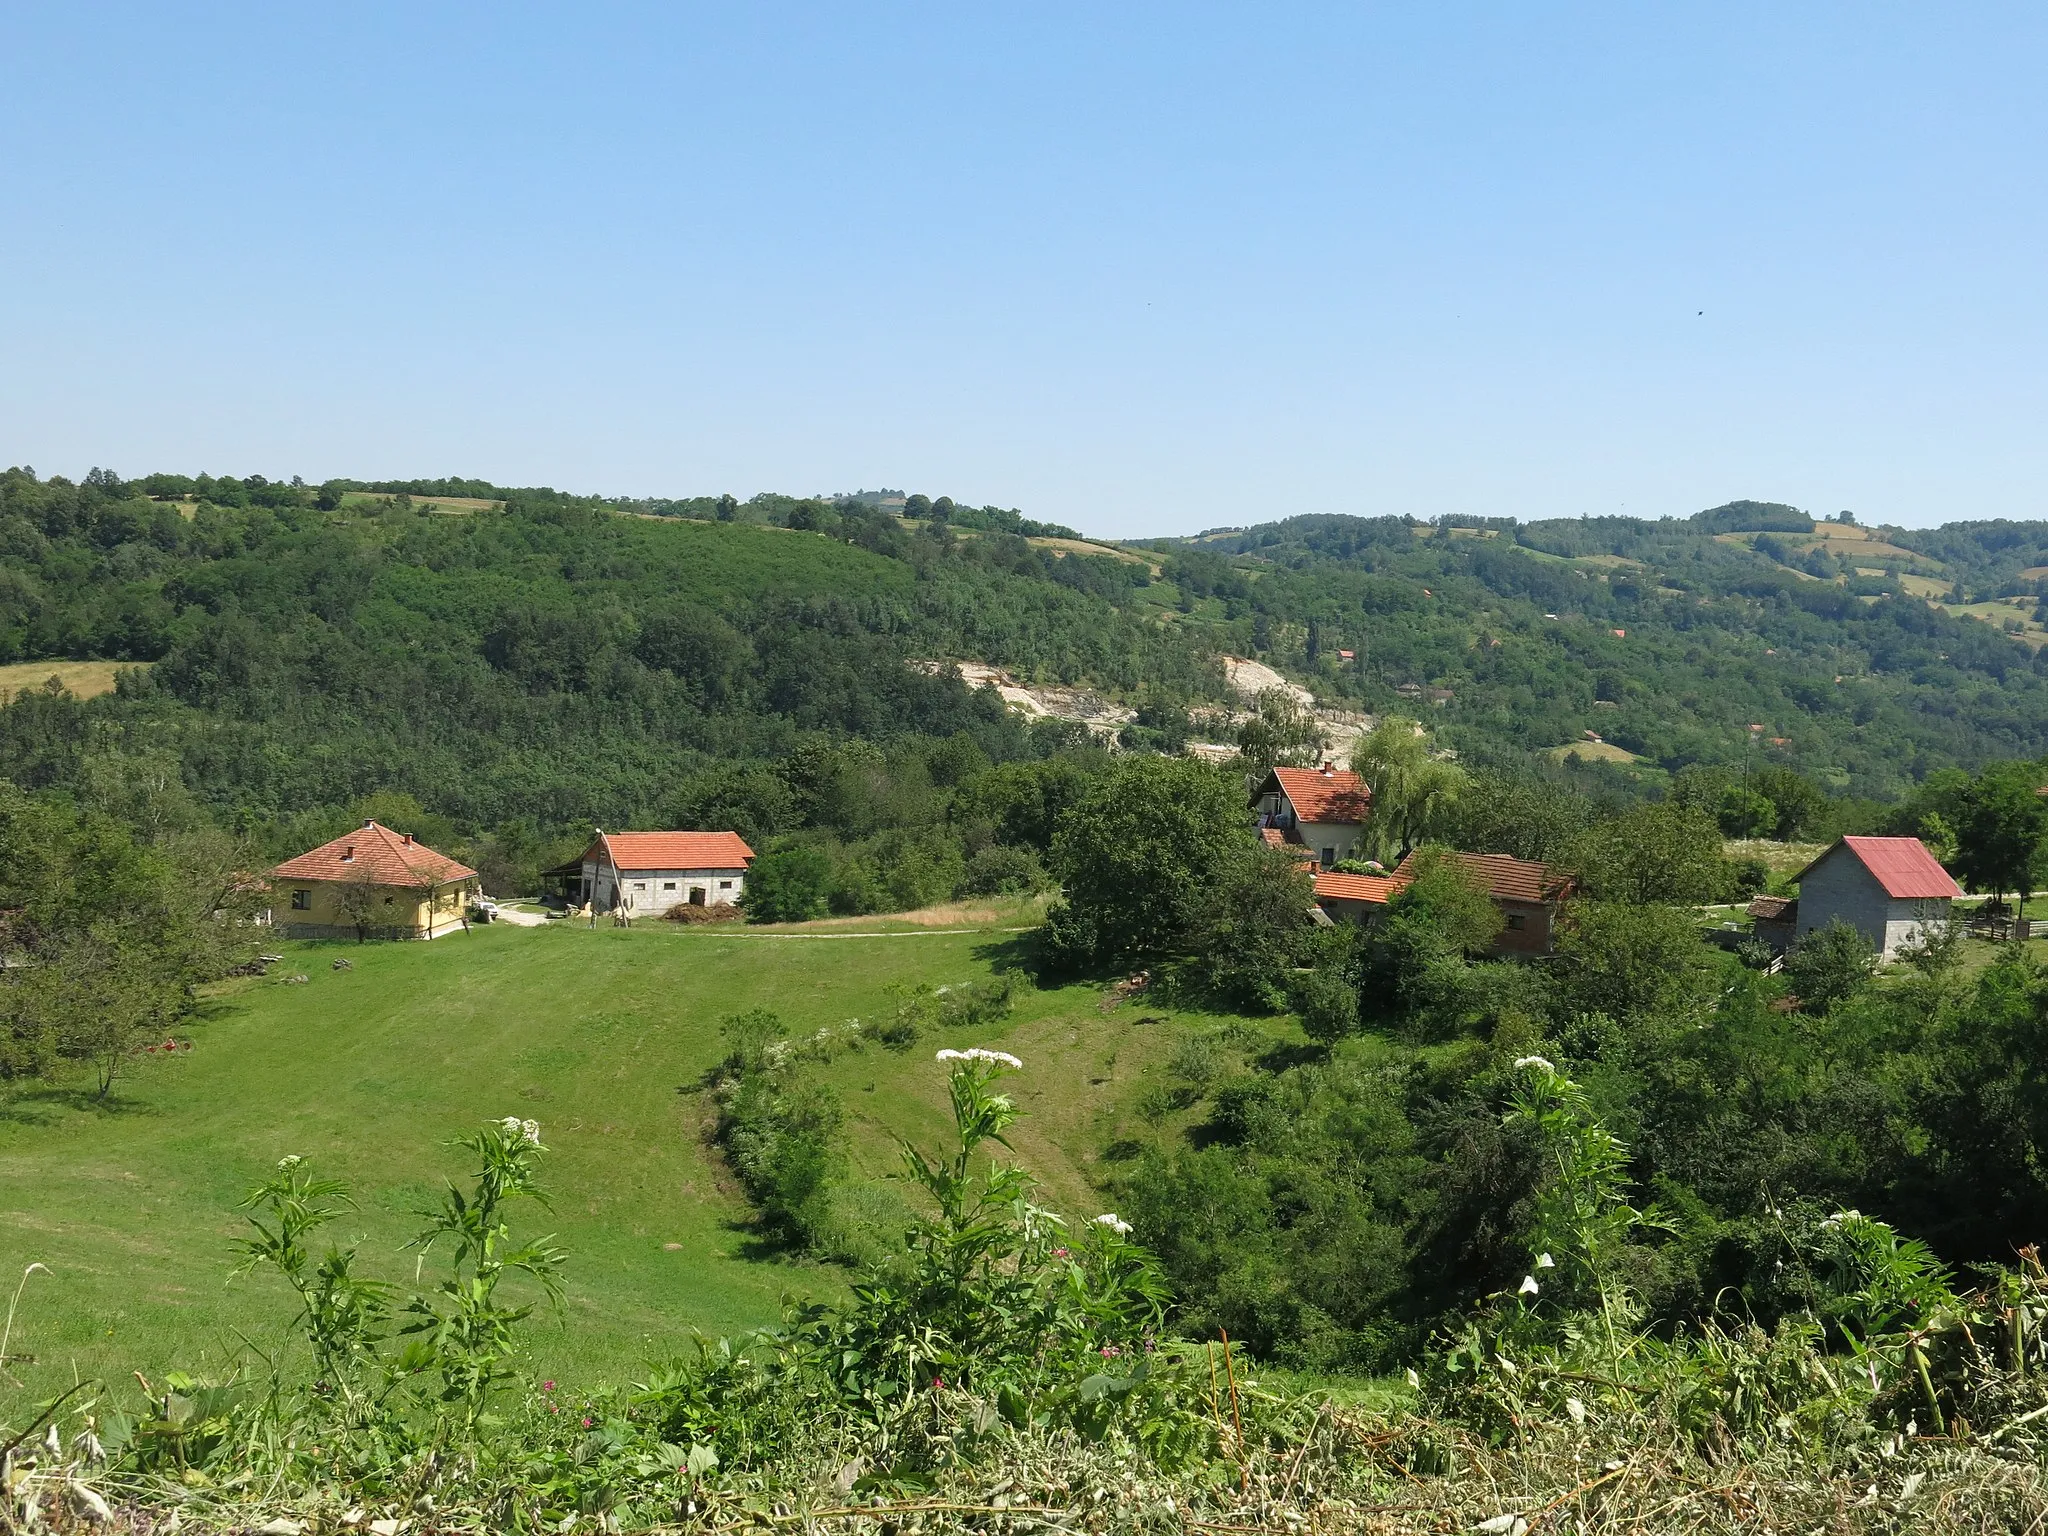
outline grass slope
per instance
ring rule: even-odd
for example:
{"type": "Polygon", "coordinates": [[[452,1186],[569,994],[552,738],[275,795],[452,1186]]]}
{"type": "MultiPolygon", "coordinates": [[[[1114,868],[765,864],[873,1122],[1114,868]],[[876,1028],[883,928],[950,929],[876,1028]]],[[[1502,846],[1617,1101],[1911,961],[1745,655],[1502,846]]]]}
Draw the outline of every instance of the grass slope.
{"type": "MultiPolygon", "coordinates": [[[[781,938],[655,925],[632,931],[553,924],[543,929],[488,928],[425,945],[291,945],[269,980],[236,983],[191,1032],[191,1052],[144,1060],[108,1109],[44,1088],[0,1102],[0,1273],[8,1288],[32,1260],[55,1272],[29,1280],[10,1348],[20,1388],[0,1376],[0,1404],[86,1376],[220,1368],[248,1336],[269,1340],[289,1311],[269,1276],[224,1284],[239,1197],[284,1153],[302,1152],[355,1185],[363,1207],[340,1231],[363,1240],[366,1272],[409,1279],[411,1216],[462,1163],[438,1143],[493,1116],[536,1117],[554,1151],[544,1171],[555,1214],[531,1213],[573,1251],[566,1328],[538,1327],[536,1364],[565,1380],[629,1379],[643,1360],[684,1346],[689,1330],[723,1331],[773,1319],[783,1296],[841,1286],[840,1270],[786,1262],[762,1247],[745,1206],[702,1141],[708,1105],[693,1087],[721,1054],[719,1019],[749,1006],[776,1009],[797,1032],[893,1012],[892,985],[956,983],[987,976],[1020,942],[1001,930],[781,938]]],[[[931,1053],[942,1045],[999,1044],[1021,1056],[1019,1157],[1043,1180],[1052,1206],[1080,1218],[1096,1211],[1088,1158],[1121,1133],[1121,1108],[1184,1032],[1177,1015],[1134,1004],[1106,1013],[1097,988],[1021,989],[1012,1019],[966,1038],[929,1038],[902,1055],[870,1047],[820,1069],[844,1096],[855,1163],[872,1176],[894,1168],[893,1133],[936,1139],[944,1123],[943,1081],[931,1053]]]]}

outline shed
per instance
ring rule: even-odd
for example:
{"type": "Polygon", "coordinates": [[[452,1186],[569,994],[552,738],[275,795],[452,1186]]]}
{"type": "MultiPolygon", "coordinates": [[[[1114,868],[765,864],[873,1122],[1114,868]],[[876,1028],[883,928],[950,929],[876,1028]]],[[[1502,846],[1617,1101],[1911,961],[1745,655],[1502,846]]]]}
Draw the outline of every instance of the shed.
{"type": "Polygon", "coordinates": [[[1894,959],[1899,949],[1920,942],[1928,928],[1948,922],[1952,901],[1963,892],[1919,838],[1845,836],[1800,872],[1795,934],[1799,940],[1839,919],[1863,934],[1884,960],[1894,959]]]}

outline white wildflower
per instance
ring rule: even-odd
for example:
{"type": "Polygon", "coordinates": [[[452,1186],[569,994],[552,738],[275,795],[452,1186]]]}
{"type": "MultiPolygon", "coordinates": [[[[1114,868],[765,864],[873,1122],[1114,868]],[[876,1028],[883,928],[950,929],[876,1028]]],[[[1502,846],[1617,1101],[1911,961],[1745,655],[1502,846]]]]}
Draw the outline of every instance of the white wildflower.
{"type": "Polygon", "coordinates": [[[1518,1290],[1518,1295],[1527,1296],[1537,1295],[1541,1289],[1533,1275],[1526,1275],[1518,1290]]]}
{"type": "Polygon", "coordinates": [[[1134,1228],[1115,1213],[1104,1213],[1092,1219],[1094,1224],[1110,1229],[1120,1236],[1128,1235],[1134,1228]]]}
{"type": "Polygon", "coordinates": [[[1547,1252],[1543,1252],[1536,1258],[1536,1267],[1544,1269],[1554,1268],[1555,1264],[1552,1255],[1547,1252]]]}
{"type": "Polygon", "coordinates": [[[516,1116],[509,1116],[500,1121],[500,1126],[505,1135],[521,1139],[530,1145],[539,1146],[541,1139],[540,1128],[536,1120],[522,1119],[516,1116]]]}
{"type": "Polygon", "coordinates": [[[43,1443],[47,1455],[53,1458],[61,1457],[62,1447],[60,1433],[56,1424],[52,1422],[48,1427],[43,1443]]]}
{"type": "Polygon", "coordinates": [[[1414,1368],[1410,1367],[1405,1372],[1405,1378],[1408,1386],[1413,1389],[1420,1389],[1421,1381],[1419,1374],[1414,1368]]]}
{"type": "Polygon", "coordinates": [[[1540,1056],[1531,1055],[1518,1058],[1514,1063],[1514,1069],[1519,1070],[1531,1067],[1537,1067],[1546,1072],[1555,1072],[1555,1068],[1549,1060],[1540,1056]]]}
{"type": "Polygon", "coordinates": [[[1014,1069],[1021,1069],[1023,1064],[1020,1059],[1008,1053],[975,1046],[966,1050],[942,1049],[935,1055],[938,1061],[988,1062],[1001,1064],[1014,1069]]]}
{"type": "Polygon", "coordinates": [[[277,1162],[276,1167],[279,1172],[289,1172],[299,1166],[304,1160],[303,1156],[298,1154],[291,1154],[282,1158],[277,1162]]]}

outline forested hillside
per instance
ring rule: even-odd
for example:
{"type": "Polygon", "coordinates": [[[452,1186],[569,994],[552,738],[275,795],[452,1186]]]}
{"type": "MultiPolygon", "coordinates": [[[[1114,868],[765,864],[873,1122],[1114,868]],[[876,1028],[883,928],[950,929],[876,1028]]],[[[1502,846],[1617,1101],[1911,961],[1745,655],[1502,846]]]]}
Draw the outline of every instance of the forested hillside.
{"type": "Polygon", "coordinates": [[[99,470],[80,485],[15,469],[0,477],[0,661],[146,661],[106,699],[29,696],[0,714],[0,774],[30,788],[77,782],[88,759],[114,754],[162,763],[214,818],[295,838],[377,794],[407,796],[449,834],[535,847],[572,827],[665,820],[715,802],[762,834],[804,823],[804,807],[745,773],[805,746],[859,740],[920,762],[898,786],[956,781],[967,768],[1071,750],[1085,738],[1049,722],[1029,731],[991,697],[905,663],[935,656],[980,659],[1034,681],[1087,685],[1140,709],[1130,742],[1171,748],[1188,735],[1188,709],[1227,700],[1219,655],[1257,656],[1304,681],[1330,703],[1421,714],[1469,764],[1555,774],[1557,751],[1599,736],[1608,761],[1567,770],[1624,797],[1659,791],[1663,774],[1696,763],[1794,768],[1837,794],[1899,800],[1932,769],[2048,750],[2048,653],[2035,644],[2048,525],[1962,524],[1922,533],[1881,534],[1764,503],[1735,503],[1686,522],[1616,519],[1468,526],[1320,515],[1137,549],[1088,545],[1014,512],[908,498],[913,520],[885,513],[869,497],[620,501],[466,481],[300,484],[163,475],[127,482],[99,470]],[[933,767],[932,744],[958,739],[972,757],[933,767]]]}

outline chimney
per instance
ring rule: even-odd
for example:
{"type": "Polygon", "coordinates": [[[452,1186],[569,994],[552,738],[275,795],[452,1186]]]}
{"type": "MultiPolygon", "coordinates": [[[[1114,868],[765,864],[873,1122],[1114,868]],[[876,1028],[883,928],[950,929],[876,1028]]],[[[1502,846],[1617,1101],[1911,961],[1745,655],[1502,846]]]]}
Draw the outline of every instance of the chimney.
{"type": "Polygon", "coordinates": [[[413,845],[413,838],[409,833],[402,836],[402,845],[409,847],[413,845]]]}
{"type": "Polygon", "coordinates": [[[377,823],[372,819],[366,819],[363,823],[363,828],[367,830],[376,827],[377,823]]]}
{"type": "Polygon", "coordinates": [[[1321,772],[1326,777],[1333,777],[1334,773],[1333,764],[1327,760],[1322,763],[1321,772]]]}
{"type": "Polygon", "coordinates": [[[341,857],[342,862],[352,862],[355,854],[355,845],[351,844],[346,846],[341,857]]]}

